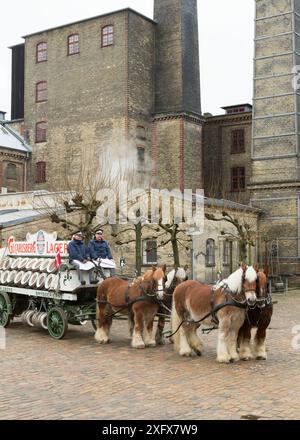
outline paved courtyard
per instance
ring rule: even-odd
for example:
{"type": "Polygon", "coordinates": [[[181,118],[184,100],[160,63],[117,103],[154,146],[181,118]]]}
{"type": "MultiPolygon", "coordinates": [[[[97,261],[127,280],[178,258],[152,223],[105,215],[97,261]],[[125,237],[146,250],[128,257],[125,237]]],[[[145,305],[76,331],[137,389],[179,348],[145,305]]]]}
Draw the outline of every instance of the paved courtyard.
{"type": "Polygon", "coordinates": [[[293,327],[300,324],[300,292],[291,292],[287,295],[274,295],[274,300],[279,302],[275,305],[274,316],[267,336],[269,356],[267,361],[240,362],[228,365],[220,365],[215,360],[216,332],[203,336],[206,348],[202,357],[182,358],[175,353],[171,344],[160,347],[143,350],[131,350],[126,321],[114,321],[112,331],[112,344],[103,347],[94,342],[92,328],[89,323],[84,327],[70,326],[65,339],[61,341],[54,340],[44,330],[28,328],[16,320],[7,330],[7,350],[0,350],[1,383],[0,392],[0,419],[150,419],[197,419],[245,419],[250,418],[273,419],[300,419],[300,338],[294,340],[298,349],[292,347],[293,327]]]}

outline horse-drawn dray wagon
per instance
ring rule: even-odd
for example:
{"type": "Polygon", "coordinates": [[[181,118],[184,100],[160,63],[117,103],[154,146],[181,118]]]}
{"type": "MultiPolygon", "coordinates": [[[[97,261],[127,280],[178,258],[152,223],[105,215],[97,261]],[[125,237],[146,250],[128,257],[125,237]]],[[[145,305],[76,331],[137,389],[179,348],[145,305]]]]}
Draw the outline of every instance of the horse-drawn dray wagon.
{"type": "MultiPolygon", "coordinates": [[[[60,339],[64,337],[68,328],[68,324],[79,325],[91,321],[95,329],[96,307],[96,295],[97,285],[88,285],[82,286],[78,279],[76,271],[68,262],[68,243],[64,241],[57,241],[56,233],[48,234],[42,230],[34,234],[27,234],[26,241],[22,242],[15,241],[13,237],[9,238],[7,246],[0,260],[0,326],[7,328],[14,317],[21,317],[22,321],[30,326],[39,326],[47,330],[53,338],[60,339]],[[56,258],[59,253],[62,265],[56,264],[56,258]]],[[[105,276],[109,276],[109,271],[98,266],[99,283],[105,276]]],[[[88,274],[85,275],[88,283],[88,274]]]]}

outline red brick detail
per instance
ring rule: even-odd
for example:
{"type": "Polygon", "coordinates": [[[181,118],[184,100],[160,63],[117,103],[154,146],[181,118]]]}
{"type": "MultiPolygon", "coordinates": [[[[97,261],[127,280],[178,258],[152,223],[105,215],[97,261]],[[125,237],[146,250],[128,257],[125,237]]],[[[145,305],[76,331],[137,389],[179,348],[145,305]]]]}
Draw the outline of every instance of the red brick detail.
{"type": "Polygon", "coordinates": [[[129,58],[128,54],[129,46],[129,19],[128,12],[126,12],[125,15],[125,139],[129,141],[129,58]]]}
{"type": "Polygon", "coordinates": [[[158,175],[158,158],[157,139],[157,125],[156,121],[153,121],[152,126],[152,150],[151,154],[152,158],[152,173],[153,181],[155,181],[158,175]]]}
{"type": "Polygon", "coordinates": [[[183,191],[184,189],[184,182],[185,178],[184,173],[184,152],[185,148],[184,139],[184,118],[182,117],[180,121],[180,149],[179,153],[180,161],[180,180],[179,184],[180,186],[180,190],[183,191]]]}

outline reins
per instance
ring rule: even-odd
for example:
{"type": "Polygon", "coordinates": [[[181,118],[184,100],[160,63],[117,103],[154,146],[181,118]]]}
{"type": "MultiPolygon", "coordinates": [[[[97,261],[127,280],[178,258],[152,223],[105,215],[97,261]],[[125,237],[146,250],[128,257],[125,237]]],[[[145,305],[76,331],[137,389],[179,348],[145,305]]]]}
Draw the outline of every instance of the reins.
{"type": "Polygon", "coordinates": [[[130,309],[135,303],[143,301],[147,301],[151,303],[156,304],[154,303],[160,304],[159,300],[156,297],[156,293],[150,293],[146,291],[143,285],[143,283],[150,283],[153,281],[143,280],[141,284],[137,287],[142,291],[143,295],[139,296],[138,297],[131,300],[129,300],[129,289],[134,285],[129,283],[126,289],[124,294],[126,303],[118,306],[112,304],[106,300],[100,300],[96,299],[97,304],[103,304],[108,305],[113,308],[118,308],[118,310],[109,315],[106,315],[110,318],[112,318],[119,313],[126,309],[130,309]]]}
{"type": "Polygon", "coordinates": [[[171,338],[173,336],[178,332],[182,325],[186,323],[188,325],[200,324],[202,322],[208,318],[208,317],[216,315],[216,313],[225,307],[229,306],[233,306],[239,308],[245,309],[248,307],[247,306],[246,302],[239,302],[235,300],[230,300],[216,306],[207,314],[205,316],[198,320],[183,320],[178,327],[175,332],[174,331],[171,335],[167,336],[167,338],[171,338]]]}

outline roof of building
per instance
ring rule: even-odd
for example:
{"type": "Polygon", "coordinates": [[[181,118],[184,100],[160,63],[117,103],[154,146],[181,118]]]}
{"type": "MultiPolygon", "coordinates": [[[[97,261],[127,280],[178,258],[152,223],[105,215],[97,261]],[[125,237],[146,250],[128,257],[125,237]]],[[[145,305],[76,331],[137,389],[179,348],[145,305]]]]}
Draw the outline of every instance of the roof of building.
{"type": "Polygon", "coordinates": [[[4,148],[23,152],[27,153],[31,153],[32,152],[32,148],[25,142],[24,138],[19,135],[3,121],[0,121],[0,148],[4,148]]]}
{"type": "Polygon", "coordinates": [[[25,38],[40,34],[45,32],[52,31],[58,29],[76,24],[82,23],[88,21],[100,18],[125,12],[126,11],[131,12],[154,24],[156,24],[156,22],[148,17],[130,8],[124,8],[122,9],[103,14],[96,16],[91,17],[73,22],[46,29],[41,31],[35,32],[21,37],[25,38]]]}
{"type": "Polygon", "coordinates": [[[238,107],[248,107],[252,108],[252,104],[246,103],[242,104],[240,104],[227,106],[221,107],[222,109],[226,110],[238,107]]]}
{"type": "Polygon", "coordinates": [[[44,215],[44,214],[36,210],[29,209],[27,210],[4,210],[0,211],[0,227],[3,228],[16,225],[18,224],[27,223],[38,219],[44,215]]]}

